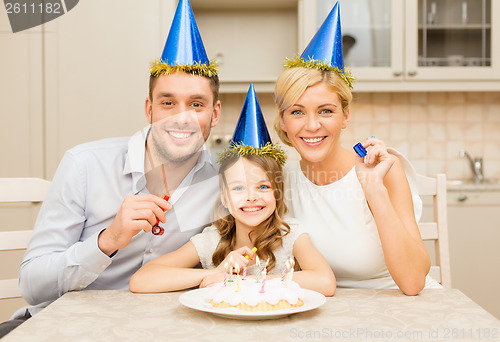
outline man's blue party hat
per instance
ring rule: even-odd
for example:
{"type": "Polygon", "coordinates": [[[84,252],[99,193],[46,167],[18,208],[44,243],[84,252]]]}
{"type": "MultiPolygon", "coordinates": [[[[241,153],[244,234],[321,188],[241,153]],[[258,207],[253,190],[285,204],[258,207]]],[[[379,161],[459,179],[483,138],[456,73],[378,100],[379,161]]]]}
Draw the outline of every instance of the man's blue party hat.
{"type": "Polygon", "coordinates": [[[162,55],[160,59],[152,63],[150,71],[151,75],[156,76],[173,73],[179,71],[210,77],[217,75],[217,64],[214,62],[210,62],[205,51],[204,47],[189,0],[180,0],[177,7],[162,55]]]}
{"type": "Polygon", "coordinates": [[[322,70],[334,70],[342,77],[351,89],[354,78],[349,71],[344,68],[342,45],[341,23],[340,16],[340,4],[337,2],[317,32],[303,52],[301,56],[292,60],[288,59],[285,62],[285,68],[302,67],[314,68],[322,70]]]}
{"type": "Polygon", "coordinates": [[[231,144],[219,157],[219,162],[235,155],[240,155],[242,156],[252,154],[271,157],[275,159],[283,166],[287,158],[284,151],[279,146],[272,143],[255,91],[253,84],[250,85],[242,110],[232,138],[231,144]]]}

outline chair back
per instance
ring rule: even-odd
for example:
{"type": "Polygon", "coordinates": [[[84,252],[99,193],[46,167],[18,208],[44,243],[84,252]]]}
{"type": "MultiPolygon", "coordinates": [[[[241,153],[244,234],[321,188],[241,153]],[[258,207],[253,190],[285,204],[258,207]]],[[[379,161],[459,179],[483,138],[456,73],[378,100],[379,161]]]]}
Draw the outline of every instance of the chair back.
{"type": "Polygon", "coordinates": [[[451,288],[451,278],[448,237],[447,218],[447,197],[446,174],[437,174],[436,177],[429,177],[417,174],[416,178],[418,190],[420,196],[432,196],[433,210],[433,220],[430,222],[421,222],[418,224],[421,236],[423,241],[434,241],[435,265],[432,265],[429,274],[433,278],[445,287],[451,288]]]}
{"type": "MultiPolygon", "coordinates": [[[[39,203],[43,201],[50,186],[51,182],[40,178],[0,178],[0,203],[19,203],[24,202],[39,203]]],[[[25,227],[20,230],[4,230],[0,231],[0,252],[26,249],[32,234],[32,227],[25,227]]],[[[0,299],[13,298],[21,297],[18,288],[18,277],[11,279],[0,279],[0,299]]]]}

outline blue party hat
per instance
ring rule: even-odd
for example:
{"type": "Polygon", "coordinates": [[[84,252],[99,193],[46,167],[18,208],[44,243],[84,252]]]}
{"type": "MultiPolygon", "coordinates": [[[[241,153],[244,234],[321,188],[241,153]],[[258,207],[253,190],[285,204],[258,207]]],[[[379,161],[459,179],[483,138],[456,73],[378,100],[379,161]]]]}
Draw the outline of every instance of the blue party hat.
{"type": "Polygon", "coordinates": [[[341,70],[344,69],[342,46],[342,39],[340,15],[339,3],[337,2],[323,23],[300,57],[305,60],[318,60],[331,66],[336,67],[341,70]]]}
{"type": "Polygon", "coordinates": [[[340,18],[340,4],[337,2],[317,32],[303,52],[301,56],[292,60],[288,58],[285,62],[285,68],[300,67],[314,68],[322,70],[333,70],[337,72],[351,88],[354,78],[349,71],[344,67],[342,47],[341,21],[340,18]]]}
{"type": "Polygon", "coordinates": [[[162,55],[160,59],[152,63],[150,71],[151,75],[156,76],[173,73],[179,71],[210,77],[217,75],[217,63],[209,61],[199,32],[189,0],[180,0],[177,7],[162,55]]]}
{"type": "Polygon", "coordinates": [[[232,156],[237,155],[242,156],[252,154],[271,157],[277,160],[282,165],[284,165],[286,158],[285,152],[279,146],[272,143],[256,94],[253,84],[250,85],[244,104],[229,147],[224,152],[219,155],[219,163],[232,156]]]}
{"type": "Polygon", "coordinates": [[[256,95],[253,84],[251,83],[234,133],[231,141],[236,144],[243,144],[257,148],[260,148],[271,142],[270,136],[256,95]]]}

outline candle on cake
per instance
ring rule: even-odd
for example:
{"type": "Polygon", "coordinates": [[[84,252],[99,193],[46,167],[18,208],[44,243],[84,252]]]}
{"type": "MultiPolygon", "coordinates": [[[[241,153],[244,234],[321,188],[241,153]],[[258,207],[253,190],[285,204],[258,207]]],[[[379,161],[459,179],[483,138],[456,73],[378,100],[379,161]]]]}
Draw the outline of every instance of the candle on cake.
{"type": "Polygon", "coordinates": [[[287,274],[284,281],[283,286],[286,287],[288,282],[292,280],[291,279],[293,275],[294,268],[295,262],[293,257],[287,261],[287,269],[288,267],[290,271],[287,274]]]}
{"type": "Polygon", "coordinates": [[[225,269],[224,276],[224,281],[223,285],[226,286],[227,286],[228,276],[228,264],[227,261],[224,265],[224,271],[225,269]]]}
{"type": "Polygon", "coordinates": [[[257,269],[256,278],[256,282],[259,282],[261,270],[260,267],[260,260],[258,256],[256,256],[256,263],[257,269]]]}
{"type": "Polygon", "coordinates": [[[228,282],[233,282],[233,257],[231,256],[229,260],[229,277],[228,282]]]}
{"type": "Polygon", "coordinates": [[[290,259],[290,281],[292,280],[294,269],[295,262],[293,257],[291,258],[290,259]]]}
{"type": "Polygon", "coordinates": [[[239,273],[240,269],[238,263],[235,264],[236,276],[236,292],[238,292],[240,288],[240,280],[239,273]]]}
{"type": "Polygon", "coordinates": [[[285,263],[285,264],[282,270],[281,281],[282,282],[284,282],[285,278],[287,273],[286,272],[289,267],[289,261],[288,259],[285,263]]]}
{"type": "Polygon", "coordinates": [[[265,292],[264,289],[265,284],[267,276],[267,268],[264,268],[264,269],[262,273],[262,285],[260,290],[259,293],[263,293],[265,292]]]}

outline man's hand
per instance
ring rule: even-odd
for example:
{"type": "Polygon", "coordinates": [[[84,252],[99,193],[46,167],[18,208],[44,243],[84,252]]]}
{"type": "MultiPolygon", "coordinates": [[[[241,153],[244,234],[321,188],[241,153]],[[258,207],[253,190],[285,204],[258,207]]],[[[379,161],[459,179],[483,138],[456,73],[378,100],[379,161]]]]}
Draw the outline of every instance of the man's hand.
{"type": "Polygon", "coordinates": [[[153,225],[159,220],[164,223],[166,219],[164,211],[172,209],[172,205],[162,198],[151,194],[143,194],[141,195],[135,195],[126,197],[123,202],[112,224],[100,234],[98,241],[98,245],[101,251],[109,256],[114,252],[127,246],[133,237],[142,230],[146,232],[150,231],[153,225]]]}

